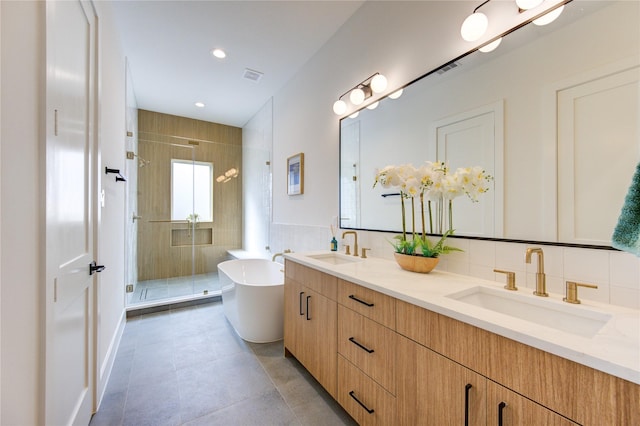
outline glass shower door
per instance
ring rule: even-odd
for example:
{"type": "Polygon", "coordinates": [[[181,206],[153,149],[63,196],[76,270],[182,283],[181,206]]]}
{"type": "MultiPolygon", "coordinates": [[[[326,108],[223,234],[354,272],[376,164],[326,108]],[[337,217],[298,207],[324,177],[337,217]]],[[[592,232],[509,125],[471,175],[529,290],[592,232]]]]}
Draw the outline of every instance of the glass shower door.
{"type": "Polygon", "coordinates": [[[166,300],[178,294],[192,292],[193,276],[191,241],[187,236],[188,225],[186,216],[176,221],[172,215],[172,158],[179,158],[189,162],[193,156],[193,148],[186,146],[182,146],[150,140],[140,139],[138,145],[137,201],[139,218],[137,222],[136,272],[137,280],[128,299],[130,305],[147,304],[166,300]]]}

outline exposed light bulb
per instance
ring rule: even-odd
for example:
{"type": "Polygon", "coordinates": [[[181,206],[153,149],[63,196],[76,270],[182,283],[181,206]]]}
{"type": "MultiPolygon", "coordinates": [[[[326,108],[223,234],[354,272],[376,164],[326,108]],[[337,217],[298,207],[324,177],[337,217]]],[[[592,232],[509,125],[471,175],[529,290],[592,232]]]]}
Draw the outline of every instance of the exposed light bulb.
{"type": "Polygon", "coordinates": [[[377,101],[367,106],[366,108],[371,110],[375,109],[379,105],[379,101],[377,101]]]}
{"type": "Polygon", "coordinates": [[[496,49],[500,44],[502,40],[502,37],[478,49],[482,52],[486,53],[490,52],[496,49]]]}
{"type": "Polygon", "coordinates": [[[400,89],[394,92],[389,95],[389,98],[394,99],[396,99],[400,97],[403,93],[403,89],[400,89]]]}
{"type": "Polygon", "coordinates": [[[533,24],[540,26],[546,25],[552,22],[559,17],[562,12],[564,8],[564,5],[561,6],[544,15],[537,19],[533,20],[533,24]]]}
{"type": "Polygon", "coordinates": [[[341,115],[345,113],[347,109],[347,106],[345,102],[341,100],[337,100],[333,105],[333,110],[336,115],[341,115]]]}
{"type": "Polygon", "coordinates": [[[199,108],[204,108],[205,106],[206,105],[202,102],[195,102],[195,104],[194,105],[199,108]]]}
{"type": "Polygon", "coordinates": [[[381,74],[376,74],[372,79],[370,85],[371,89],[374,93],[378,93],[382,92],[386,89],[387,85],[387,80],[385,76],[381,74]]]}
{"type": "Polygon", "coordinates": [[[488,27],[488,20],[487,16],[480,12],[476,12],[468,16],[463,23],[461,27],[461,34],[462,38],[466,41],[474,41],[479,39],[486,31],[488,27]]]}
{"type": "Polygon", "coordinates": [[[351,102],[355,105],[361,105],[365,98],[365,94],[363,90],[359,88],[355,88],[357,89],[352,90],[349,97],[351,102]]]}
{"type": "Polygon", "coordinates": [[[531,9],[538,6],[539,5],[544,1],[542,0],[516,0],[516,3],[518,7],[522,10],[526,10],[531,9]]]}
{"type": "Polygon", "coordinates": [[[349,115],[349,118],[355,119],[356,118],[359,116],[359,111],[354,112],[353,114],[349,115]]]}

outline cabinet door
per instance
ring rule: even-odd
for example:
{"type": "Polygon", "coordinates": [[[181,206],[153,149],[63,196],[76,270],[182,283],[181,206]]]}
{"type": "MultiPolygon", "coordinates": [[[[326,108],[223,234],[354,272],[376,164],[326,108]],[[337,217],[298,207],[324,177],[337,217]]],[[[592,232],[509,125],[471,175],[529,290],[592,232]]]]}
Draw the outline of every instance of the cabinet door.
{"type": "Polygon", "coordinates": [[[302,285],[291,279],[286,278],[284,289],[285,294],[284,303],[284,339],[285,355],[289,354],[293,354],[300,362],[304,364],[300,348],[303,347],[302,336],[302,328],[304,317],[304,290],[302,285]]]}
{"type": "Polygon", "coordinates": [[[302,328],[302,341],[304,346],[301,350],[302,362],[307,369],[332,396],[336,397],[337,375],[337,303],[304,286],[302,298],[304,312],[302,328]]]}
{"type": "Polygon", "coordinates": [[[558,414],[492,381],[488,381],[487,386],[487,425],[511,426],[512,425],[534,425],[557,426],[577,425],[577,424],[558,414]]]}
{"type": "Polygon", "coordinates": [[[486,378],[406,338],[398,336],[398,391],[397,398],[399,423],[407,425],[486,425],[486,378]]]}

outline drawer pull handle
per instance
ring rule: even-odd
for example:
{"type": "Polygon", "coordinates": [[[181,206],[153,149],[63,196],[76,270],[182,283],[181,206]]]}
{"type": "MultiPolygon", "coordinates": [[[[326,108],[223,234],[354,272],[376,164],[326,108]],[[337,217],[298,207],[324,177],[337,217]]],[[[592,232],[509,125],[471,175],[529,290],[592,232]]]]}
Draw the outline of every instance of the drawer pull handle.
{"type": "Polygon", "coordinates": [[[300,292],[299,295],[299,312],[300,316],[304,315],[304,313],[302,307],[302,298],[304,294],[304,292],[300,292]]]}
{"type": "Polygon", "coordinates": [[[373,307],[374,305],[373,303],[369,303],[357,298],[355,295],[349,295],[348,297],[351,299],[356,301],[362,304],[367,306],[368,307],[373,307]]]}
{"type": "Polygon", "coordinates": [[[309,300],[311,297],[312,296],[307,296],[306,299],[306,320],[311,320],[310,316],[309,315],[309,300]]]}
{"type": "Polygon", "coordinates": [[[465,417],[464,426],[468,426],[469,422],[469,392],[472,387],[472,385],[470,384],[466,384],[465,389],[465,417]]]}
{"type": "Polygon", "coordinates": [[[504,402],[500,402],[498,406],[498,425],[501,426],[503,425],[503,412],[504,408],[508,405],[504,402]]]}
{"type": "Polygon", "coordinates": [[[349,394],[354,400],[370,414],[374,413],[374,409],[370,409],[366,406],[355,396],[355,392],[354,391],[350,391],[349,394]]]}
{"type": "Polygon", "coordinates": [[[373,349],[369,349],[358,342],[356,341],[354,337],[350,337],[348,340],[356,345],[362,349],[369,353],[373,353],[374,351],[373,349]]]}

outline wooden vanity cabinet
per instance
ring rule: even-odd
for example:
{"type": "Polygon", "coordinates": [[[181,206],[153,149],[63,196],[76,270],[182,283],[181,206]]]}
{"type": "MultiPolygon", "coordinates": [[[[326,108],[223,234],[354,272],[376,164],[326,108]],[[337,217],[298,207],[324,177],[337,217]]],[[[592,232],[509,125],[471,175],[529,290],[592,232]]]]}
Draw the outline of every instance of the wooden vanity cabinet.
{"type": "Polygon", "coordinates": [[[396,423],[396,347],[397,335],[394,330],[395,326],[395,299],[347,281],[339,280],[338,285],[338,401],[360,425],[387,425],[396,423]]]}
{"type": "Polygon", "coordinates": [[[293,355],[316,379],[332,396],[336,399],[337,373],[337,304],[335,300],[337,279],[331,276],[303,266],[287,260],[285,264],[285,298],[284,302],[285,314],[284,341],[285,355],[293,355]]]}
{"type": "MultiPolygon", "coordinates": [[[[479,374],[488,380],[488,389],[492,391],[487,400],[487,425],[497,424],[497,403],[493,398],[497,393],[491,385],[499,386],[501,392],[510,396],[512,402],[504,401],[512,408],[502,411],[515,421],[511,423],[504,418],[504,424],[553,424],[614,425],[640,425],[640,386],[552,354],[402,301],[397,301],[397,331],[415,342],[479,374]],[[549,420],[528,421],[537,418],[549,420]]],[[[404,396],[399,391],[398,400],[401,407],[404,396]]],[[[404,379],[398,374],[400,384],[404,379]]],[[[411,374],[411,370],[405,370],[405,374],[411,374]]]]}
{"type": "Polygon", "coordinates": [[[405,337],[399,336],[397,348],[398,358],[397,368],[398,382],[398,425],[486,425],[486,378],[459,364],[405,337]]]}
{"type": "Polygon", "coordinates": [[[630,382],[454,319],[299,264],[285,260],[285,355],[293,354],[360,425],[447,425],[451,424],[486,425],[640,425],[640,386],[630,382]]]}
{"type": "Polygon", "coordinates": [[[396,330],[396,299],[365,287],[340,279],[338,281],[338,303],[392,330],[396,330]]]}
{"type": "Polygon", "coordinates": [[[578,425],[578,423],[573,422],[562,416],[506,388],[487,379],[487,425],[502,425],[506,426],[527,425],[564,426],[578,425]]]}

